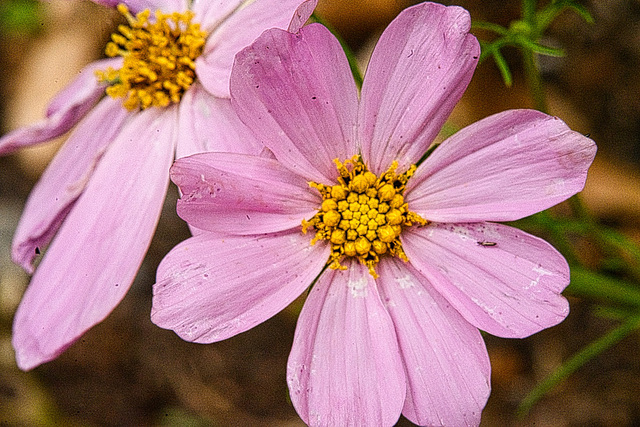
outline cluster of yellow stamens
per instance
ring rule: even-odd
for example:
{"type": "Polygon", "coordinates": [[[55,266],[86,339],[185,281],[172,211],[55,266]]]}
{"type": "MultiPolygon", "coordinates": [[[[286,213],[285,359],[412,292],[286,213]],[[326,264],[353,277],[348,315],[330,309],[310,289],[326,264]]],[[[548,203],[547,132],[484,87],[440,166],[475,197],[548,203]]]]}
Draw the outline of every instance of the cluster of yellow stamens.
{"type": "Polygon", "coordinates": [[[407,261],[399,237],[403,228],[415,224],[426,225],[427,221],[409,210],[402,194],[407,182],[417,168],[413,165],[408,171],[398,175],[396,171],[398,164],[394,161],[390,168],[379,177],[369,171],[359,157],[355,157],[342,163],[336,158],[335,162],[339,173],[338,185],[328,186],[311,181],[310,186],[317,189],[322,196],[323,200],[320,210],[309,221],[303,220],[301,230],[305,233],[312,226],[316,233],[311,243],[313,244],[319,240],[328,240],[331,244],[331,254],[327,264],[334,269],[347,269],[339,263],[345,257],[356,257],[366,266],[373,277],[377,277],[375,266],[379,261],[381,255],[387,254],[407,261]]]}
{"type": "Polygon", "coordinates": [[[206,41],[206,33],[200,29],[200,25],[192,22],[193,12],[164,14],[158,10],[155,14],[155,19],[150,19],[150,10],[144,10],[133,17],[125,4],[118,4],[118,11],[127,19],[129,26],[121,25],[117,28],[121,34],[112,34],[111,40],[106,47],[106,53],[109,57],[122,56],[124,60],[122,68],[115,70],[111,68],[97,73],[99,80],[110,83],[105,93],[114,98],[125,98],[123,104],[128,110],[144,109],[152,106],[165,107],[172,103],[178,103],[184,93],[195,80],[195,59],[201,55],[206,41]]]}

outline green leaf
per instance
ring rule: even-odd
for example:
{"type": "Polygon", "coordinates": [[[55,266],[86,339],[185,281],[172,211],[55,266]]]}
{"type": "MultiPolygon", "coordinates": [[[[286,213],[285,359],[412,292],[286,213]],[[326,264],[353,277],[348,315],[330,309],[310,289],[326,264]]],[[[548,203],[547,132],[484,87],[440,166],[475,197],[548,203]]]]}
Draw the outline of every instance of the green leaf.
{"type": "Polygon", "coordinates": [[[530,50],[536,53],[544,55],[557,57],[561,57],[565,55],[564,51],[562,49],[554,48],[542,45],[536,42],[523,37],[518,37],[514,42],[522,47],[522,48],[530,50]]]}
{"type": "Polygon", "coordinates": [[[478,63],[482,63],[485,59],[493,54],[494,47],[494,43],[485,42],[479,39],[479,43],[481,48],[481,52],[480,57],[478,63]]]}
{"type": "Polygon", "coordinates": [[[496,64],[500,72],[504,82],[507,87],[511,87],[513,82],[512,75],[508,65],[505,59],[502,55],[499,50],[496,50],[493,55],[496,64]]]}
{"type": "Polygon", "coordinates": [[[576,266],[572,266],[571,271],[571,282],[565,291],[566,294],[588,299],[607,306],[633,308],[640,313],[640,290],[631,283],[616,279],[576,266]]]}
{"type": "Polygon", "coordinates": [[[587,22],[591,24],[594,23],[594,19],[588,10],[582,5],[572,0],[564,0],[562,1],[555,1],[551,3],[537,14],[537,23],[539,34],[542,34],[556,17],[567,9],[573,10],[587,22]]]}
{"type": "Polygon", "coordinates": [[[494,23],[482,21],[473,21],[471,25],[471,30],[477,29],[488,30],[503,36],[507,35],[510,31],[506,28],[494,23]]]}

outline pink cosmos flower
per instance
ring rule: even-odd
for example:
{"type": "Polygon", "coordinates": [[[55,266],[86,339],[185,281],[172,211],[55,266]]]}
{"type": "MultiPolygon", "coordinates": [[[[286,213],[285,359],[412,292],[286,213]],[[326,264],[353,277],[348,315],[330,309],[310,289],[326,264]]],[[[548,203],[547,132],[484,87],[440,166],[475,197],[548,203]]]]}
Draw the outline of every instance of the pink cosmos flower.
{"type": "MultiPolygon", "coordinates": [[[[126,0],[119,8],[129,22],[107,47],[107,54],[114,57],[89,64],[73,82],[53,99],[42,122],[11,132],[0,139],[0,154],[49,140],[75,128],[30,195],[13,241],[13,260],[32,273],[34,257],[55,236],[34,275],[15,316],[13,342],[19,367],[26,370],[55,358],[87,330],[107,316],[126,294],[144,257],[157,223],[169,181],[169,168],[174,158],[202,151],[229,151],[256,154],[264,148],[258,141],[239,130],[243,127],[231,107],[229,96],[229,77],[235,53],[250,43],[266,29],[271,27],[298,29],[310,15],[317,1],[289,0],[194,0],[126,0]]],[[[114,0],[94,0],[109,6],[116,6],[114,0]]]]}
{"type": "Polygon", "coordinates": [[[477,425],[490,392],[490,363],[479,329],[501,337],[522,338],[563,321],[569,305],[561,293],[569,281],[569,268],[563,257],[545,241],[494,221],[513,221],[555,205],[581,190],[596,150],[594,142],[569,128],[559,119],[531,110],[507,111],[479,121],[445,140],[426,160],[420,161],[470,80],[480,52],[477,40],[469,34],[470,18],[464,9],[425,2],[402,12],[383,33],[370,60],[360,98],[339,43],[324,27],[312,23],[295,34],[270,29],[237,55],[231,77],[231,99],[241,119],[273,153],[276,159],[231,153],[202,153],[175,161],[170,175],[184,195],[178,202],[178,215],[203,232],[179,244],[161,261],[154,290],[152,321],[189,341],[211,344],[247,330],[276,314],[312,285],[298,322],[287,371],[291,399],[301,418],[311,426],[393,425],[401,414],[419,425],[477,425]]]}

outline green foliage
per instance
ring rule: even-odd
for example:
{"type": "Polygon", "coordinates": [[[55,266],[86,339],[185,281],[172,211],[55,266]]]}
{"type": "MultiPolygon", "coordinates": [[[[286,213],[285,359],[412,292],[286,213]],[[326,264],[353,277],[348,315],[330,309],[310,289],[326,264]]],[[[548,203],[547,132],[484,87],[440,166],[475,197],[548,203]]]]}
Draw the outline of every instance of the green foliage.
{"type": "Polygon", "coordinates": [[[538,400],[560,383],[566,378],[585,364],[592,359],[598,356],[608,349],[612,347],[626,337],[640,328],[640,315],[628,316],[621,325],[613,329],[600,338],[590,343],[564,363],[554,372],[542,381],[521,403],[518,409],[519,415],[524,416],[538,400]]]}
{"type": "Polygon", "coordinates": [[[518,411],[521,416],[525,416],[535,403],[571,374],[612,347],[624,338],[640,328],[640,246],[618,231],[600,224],[592,218],[578,197],[575,196],[568,201],[573,210],[570,215],[558,216],[547,210],[518,222],[521,227],[546,235],[551,243],[562,252],[569,262],[571,270],[571,281],[564,293],[593,303],[595,308],[594,313],[611,319],[620,323],[600,338],[590,343],[567,360],[531,391],[521,403],[518,411]],[[598,256],[597,262],[584,259],[576,248],[578,242],[588,245],[598,256]]]}
{"type": "Polygon", "coordinates": [[[0,35],[4,36],[9,35],[19,35],[32,34],[38,30],[42,21],[41,17],[42,11],[40,3],[35,0],[2,0],[0,3],[0,35]]]}
{"type": "MultiPolygon", "coordinates": [[[[566,257],[571,269],[571,282],[565,291],[566,295],[578,297],[594,304],[594,315],[606,316],[619,324],[599,338],[588,344],[567,360],[531,391],[521,403],[517,413],[523,417],[543,397],[557,385],[577,370],[597,357],[640,328],[640,246],[618,231],[598,223],[589,213],[577,195],[568,200],[571,213],[561,215],[550,209],[517,222],[518,227],[543,235],[566,257]],[[593,253],[597,254],[597,260],[588,259],[577,249],[581,245],[587,245],[593,253]]],[[[538,10],[538,0],[522,0],[522,19],[514,21],[507,28],[490,22],[474,22],[471,28],[487,31],[496,35],[491,41],[480,40],[482,50],[480,62],[492,56],[507,87],[513,84],[512,73],[501,49],[508,46],[521,50],[527,82],[535,107],[543,112],[547,111],[542,79],[534,55],[560,56],[564,54],[562,50],[543,45],[540,41],[551,23],[563,12],[570,10],[577,14],[588,23],[594,23],[593,18],[587,9],[575,0],[552,0],[538,10]]]]}
{"type": "MultiPolygon", "coordinates": [[[[564,50],[544,45],[540,41],[548,27],[559,14],[567,10],[572,10],[579,14],[586,22],[593,23],[593,18],[587,9],[575,0],[553,0],[542,9],[537,10],[537,0],[523,0],[523,8],[522,19],[513,21],[508,28],[489,22],[476,21],[472,25],[472,29],[479,29],[493,33],[497,36],[491,41],[480,40],[481,50],[480,62],[489,57],[493,57],[506,86],[510,87],[513,82],[511,70],[501,51],[505,47],[514,47],[521,50],[523,56],[528,79],[536,78],[536,73],[528,70],[535,67],[534,55],[564,56],[564,50]]],[[[530,87],[536,108],[543,111],[547,108],[541,90],[541,82],[537,79],[528,83],[530,87]]]]}

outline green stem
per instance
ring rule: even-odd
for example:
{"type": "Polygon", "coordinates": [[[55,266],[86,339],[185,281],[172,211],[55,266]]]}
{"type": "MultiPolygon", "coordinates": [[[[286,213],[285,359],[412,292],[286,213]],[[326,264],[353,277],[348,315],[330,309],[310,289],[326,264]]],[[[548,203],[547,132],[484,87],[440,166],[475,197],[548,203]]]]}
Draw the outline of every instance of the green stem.
{"type": "Polygon", "coordinates": [[[623,259],[631,257],[633,260],[625,262],[627,272],[632,275],[635,280],[640,281],[640,247],[633,241],[623,234],[613,229],[599,225],[590,214],[582,202],[578,195],[569,198],[568,201],[574,215],[583,223],[585,232],[591,235],[605,251],[621,253],[623,259]]]}
{"type": "Polygon", "coordinates": [[[523,0],[523,20],[530,24],[535,24],[536,14],[536,6],[537,0],[523,0]]]}
{"type": "Polygon", "coordinates": [[[626,236],[616,230],[598,228],[599,236],[605,243],[614,247],[623,252],[623,255],[632,256],[633,260],[626,262],[627,268],[629,273],[632,274],[635,279],[640,282],[640,249],[636,243],[632,241],[626,236]]]}
{"type": "Polygon", "coordinates": [[[523,418],[530,410],[534,404],[563,380],[582,366],[589,360],[598,355],[619,342],[640,327],[640,316],[634,316],[629,318],[621,325],[611,331],[599,339],[590,343],[567,361],[554,372],[532,390],[521,403],[518,409],[518,415],[523,418]]]}
{"type": "Polygon", "coordinates": [[[541,221],[542,225],[549,234],[556,247],[565,257],[570,265],[575,265],[579,264],[579,259],[575,249],[567,235],[565,227],[553,216],[549,210],[545,210],[536,215],[541,221]]]}
{"type": "Polygon", "coordinates": [[[532,49],[524,49],[522,50],[525,74],[530,93],[534,103],[534,108],[544,113],[548,113],[548,108],[545,97],[542,79],[535,61],[535,53],[532,49]]]}
{"type": "MultiPolygon", "coordinates": [[[[535,52],[530,48],[522,46],[522,50],[525,74],[530,93],[534,103],[534,108],[546,114],[548,110],[543,87],[542,79],[535,61],[535,52]]],[[[537,37],[537,29],[536,6],[537,0],[523,0],[523,21],[528,25],[529,31],[529,37],[534,37],[533,42],[537,37]]]]}

